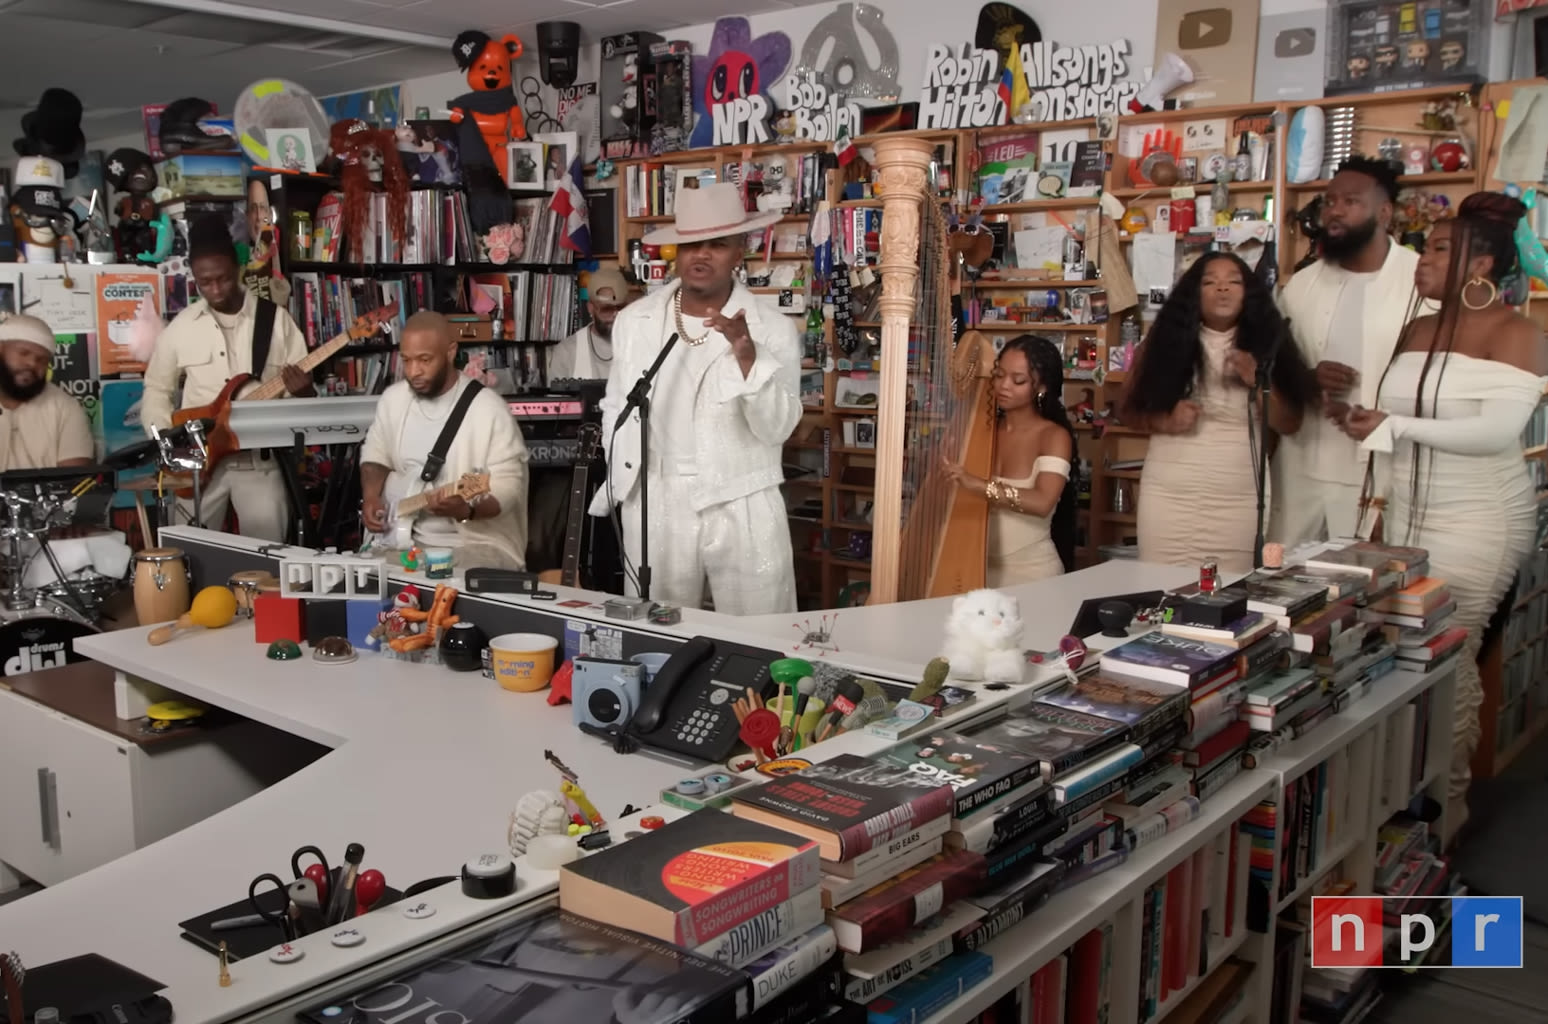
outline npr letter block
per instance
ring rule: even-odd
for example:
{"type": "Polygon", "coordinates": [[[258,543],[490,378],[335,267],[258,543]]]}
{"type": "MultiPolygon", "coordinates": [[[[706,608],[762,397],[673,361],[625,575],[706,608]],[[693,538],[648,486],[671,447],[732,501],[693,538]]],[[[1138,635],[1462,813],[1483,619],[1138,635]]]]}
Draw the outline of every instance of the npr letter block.
{"type": "Polygon", "coordinates": [[[1312,967],[1371,968],[1519,968],[1523,966],[1522,897],[1313,897],[1312,944],[1312,967]]]}

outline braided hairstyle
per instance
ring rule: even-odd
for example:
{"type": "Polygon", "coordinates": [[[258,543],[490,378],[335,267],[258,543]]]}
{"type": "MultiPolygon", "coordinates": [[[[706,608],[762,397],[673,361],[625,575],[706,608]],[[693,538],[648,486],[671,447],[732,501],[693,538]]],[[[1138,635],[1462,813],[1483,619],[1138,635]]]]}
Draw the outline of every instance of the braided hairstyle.
{"type": "MultiPolygon", "coordinates": [[[[1519,199],[1497,192],[1476,192],[1463,199],[1450,223],[1451,244],[1446,278],[1432,344],[1426,353],[1414,395],[1413,417],[1432,416],[1455,339],[1456,328],[1464,302],[1464,293],[1472,279],[1467,266],[1476,258],[1489,256],[1490,264],[1483,278],[1496,288],[1521,270],[1514,235],[1517,225],[1528,209],[1519,199]],[[1433,370],[1434,380],[1427,406],[1425,392],[1433,370]]],[[[1409,522],[1405,543],[1416,540],[1422,523],[1434,450],[1425,448],[1424,489],[1420,487],[1420,446],[1413,446],[1409,522]]],[[[1374,458],[1368,461],[1366,480],[1362,490],[1362,508],[1373,495],[1374,458]]],[[[1398,355],[1405,351],[1402,337],[1382,377],[1382,384],[1398,355]]],[[[1415,294],[1410,324],[1424,297],[1415,294]]]]}
{"type": "Polygon", "coordinates": [[[1074,571],[1077,530],[1078,444],[1063,401],[1062,388],[1064,369],[1063,353],[1060,346],[1046,337],[1024,334],[1007,340],[995,360],[998,367],[1006,352],[1017,351],[1023,355],[1044,392],[1033,401],[1033,409],[1042,418],[1060,426],[1069,434],[1071,442],[1071,471],[1050,521],[1050,534],[1066,572],[1074,571]]]}

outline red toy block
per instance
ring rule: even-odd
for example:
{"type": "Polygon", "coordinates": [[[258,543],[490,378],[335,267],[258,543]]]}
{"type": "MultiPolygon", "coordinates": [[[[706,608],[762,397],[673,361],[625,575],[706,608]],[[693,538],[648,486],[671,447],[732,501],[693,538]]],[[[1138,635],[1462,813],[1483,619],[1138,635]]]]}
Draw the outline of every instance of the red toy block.
{"type": "Polygon", "coordinates": [[[287,639],[301,645],[306,639],[304,604],[302,600],[269,593],[259,593],[254,600],[255,642],[266,645],[276,640],[287,639]]]}

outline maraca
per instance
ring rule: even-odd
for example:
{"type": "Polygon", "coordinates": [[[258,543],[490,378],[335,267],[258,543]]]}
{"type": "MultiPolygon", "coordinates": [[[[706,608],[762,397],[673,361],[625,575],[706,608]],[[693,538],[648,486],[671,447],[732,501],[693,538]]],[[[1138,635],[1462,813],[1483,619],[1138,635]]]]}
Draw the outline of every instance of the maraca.
{"type": "Polygon", "coordinates": [[[158,627],[150,632],[147,638],[150,645],[161,645],[171,640],[177,631],[198,627],[212,629],[221,628],[231,623],[237,611],[236,598],[229,588],[222,586],[210,586],[204,588],[196,595],[188,612],[183,614],[175,623],[158,627]]]}
{"type": "Polygon", "coordinates": [[[321,906],[326,906],[327,902],[330,878],[327,870],[322,863],[311,863],[303,872],[303,877],[312,880],[316,887],[318,901],[321,906]]]}
{"type": "Polygon", "coordinates": [[[359,872],[355,885],[355,894],[357,902],[356,916],[365,915],[382,897],[386,888],[384,875],[379,870],[370,869],[359,872]]]}

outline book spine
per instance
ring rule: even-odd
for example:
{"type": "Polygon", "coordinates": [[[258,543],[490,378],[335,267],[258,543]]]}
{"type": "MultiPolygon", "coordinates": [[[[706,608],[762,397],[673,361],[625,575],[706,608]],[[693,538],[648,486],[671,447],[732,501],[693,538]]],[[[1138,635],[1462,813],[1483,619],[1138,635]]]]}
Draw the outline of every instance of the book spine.
{"type": "Polygon", "coordinates": [[[701,903],[681,910],[676,915],[674,940],[679,946],[695,947],[787,900],[793,895],[820,884],[820,861],[818,847],[814,842],[786,860],[761,872],[701,903]]]}
{"type": "Polygon", "coordinates": [[[1072,817],[1091,806],[1122,790],[1126,779],[1119,777],[1100,784],[1094,789],[1071,800],[1059,808],[1059,813],[1067,819],[1072,817]]]}
{"type": "Polygon", "coordinates": [[[741,967],[755,960],[788,939],[808,932],[823,922],[822,894],[820,888],[813,887],[738,924],[694,949],[695,954],[735,967],[741,967]]]}
{"type": "Polygon", "coordinates": [[[939,862],[936,866],[869,897],[863,896],[835,910],[828,912],[827,919],[838,935],[841,949],[854,953],[864,952],[918,924],[981,886],[985,877],[986,863],[982,857],[968,854],[954,854],[952,860],[939,862]]]}
{"type": "Polygon", "coordinates": [[[956,951],[974,951],[1017,924],[1049,899],[1063,873],[1055,871],[1046,874],[1047,884],[1029,888],[1014,902],[960,930],[953,938],[956,951]]]}
{"type": "Polygon", "coordinates": [[[945,1007],[967,990],[987,979],[993,972],[993,959],[985,953],[974,953],[952,958],[937,967],[935,972],[915,979],[907,986],[899,989],[893,995],[874,1002],[868,1007],[868,1024],[919,1024],[945,1007]]]}
{"type": "Polygon", "coordinates": [[[1112,780],[1121,780],[1129,768],[1143,760],[1144,752],[1141,747],[1131,744],[1123,747],[1082,771],[1054,784],[1055,796],[1062,804],[1076,798],[1112,780]]]}
{"type": "Polygon", "coordinates": [[[926,792],[904,804],[860,822],[852,824],[837,833],[840,850],[839,860],[847,861],[878,847],[885,848],[895,839],[902,838],[934,819],[948,816],[951,812],[955,795],[950,786],[943,786],[926,792]]]}
{"type": "Polygon", "coordinates": [[[945,833],[949,825],[949,819],[942,815],[914,829],[906,835],[893,839],[882,845],[878,845],[848,861],[838,862],[823,861],[824,872],[851,878],[857,877],[945,833]]]}
{"type": "Polygon", "coordinates": [[[832,929],[824,924],[807,932],[794,942],[776,949],[748,966],[747,970],[753,991],[752,1010],[761,1008],[816,970],[837,952],[836,940],[832,929]]]}
{"type": "Polygon", "coordinates": [[[843,996],[849,1001],[866,1003],[921,973],[952,954],[954,947],[952,936],[944,935],[931,944],[912,951],[885,970],[869,978],[847,976],[843,996]]]}
{"type": "Polygon", "coordinates": [[[1015,790],[1035,777],[1041,777],[1042,767],[1041,762],[1033,761],[1019,765],[1008,775],[995,780],[992,784],[960,794],[956,798],[953,816],[959,818],[965,817],[974,811],[1015,790]]]}
{"type": "Polygon", "coordinates": [[[838,999],[841,980],[841,959],[836,956],[782,994],[781,998],[742,1019],[741,1024],[809,1024],[813,1021],[822,1020],[827,1009],[838,999]]]}

